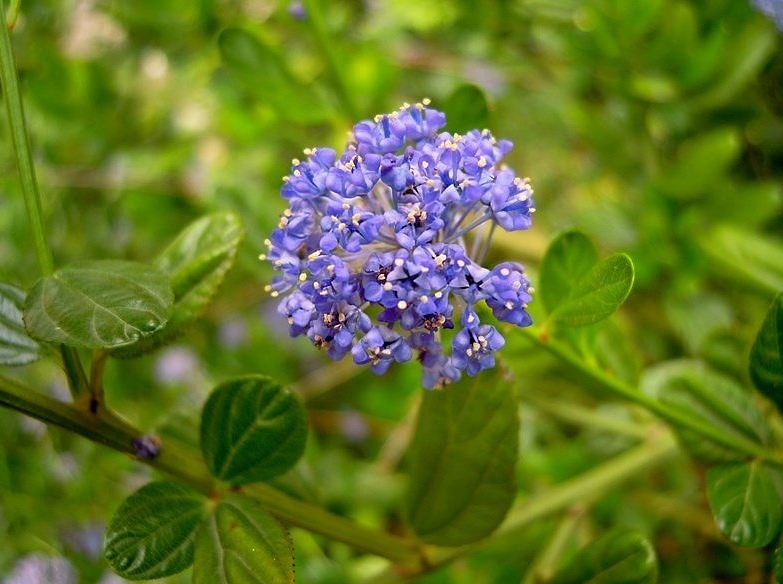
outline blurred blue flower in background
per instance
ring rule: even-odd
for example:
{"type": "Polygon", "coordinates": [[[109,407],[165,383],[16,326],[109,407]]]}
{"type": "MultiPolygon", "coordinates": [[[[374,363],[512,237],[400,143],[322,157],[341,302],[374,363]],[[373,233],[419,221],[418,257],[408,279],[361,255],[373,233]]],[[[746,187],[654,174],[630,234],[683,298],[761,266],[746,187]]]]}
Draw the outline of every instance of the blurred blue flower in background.
{"type": "Polygon", "coordinates": [[[506,343],[496,327],[481,322],[474,306],[483,300],[499,320],[525,327],[533,322],[526,309],[533,293],[522,265],[506,261],[491,269],[481,265],[495,227],[510,231],[529,229],[534,208],[530,183],[499,162],[512,148],[511,142],[495,139],[489,131],[472,130],[464,135],[442,132],[446,115],[424,104],[404,105],[400,110],[355,124],[352,141],[340,156],[330,148],[306,149],[306,161],[294,160],[291,174],[285,178],[281,193],[289,204],[267,243],[268,252],[262,256],[281,272],[266,289],[274,296],[283,296],[277,311],[287,319],[292,336],[304,335],[336,361],[349,353],[357,364],[368,364],[376,374],[384,373],[392,363],[409,361],[416,354],[424,370],[424,387],[435,388],[457,380],[464,370],[470,376],[495,365],[495,353],[506,343]],[[452,330],[450,354],[443,349],[448,331],[452,330]]]}
{"type": "Polygon", "coordinates": [[[783,32],[783,0],[751,0],[754,7],[774,21],[777,27],[783,32]]]}

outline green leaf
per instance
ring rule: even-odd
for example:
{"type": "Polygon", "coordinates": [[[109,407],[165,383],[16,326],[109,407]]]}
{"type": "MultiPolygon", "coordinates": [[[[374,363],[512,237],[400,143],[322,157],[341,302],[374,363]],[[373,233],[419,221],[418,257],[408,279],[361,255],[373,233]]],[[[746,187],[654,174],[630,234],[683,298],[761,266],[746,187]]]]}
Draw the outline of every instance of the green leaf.
{"type": "Polygon", "coordinates": [[[169,275],[174,296],[174,305],[167,325],[152,335],[130,346],[112,351],[112,355],[121,358],[133,357],[153,350],[169,342],[199,318],[214,297],[226,274],[234,264],[237,252],[244,236],[244,230],[239,216],[230,212],[221,212],[202,217],[185,228],[154,262],[155,267],[169,275]]]}
{"type": "Polygon", "coordinates": [[[218,386],[209,397],[203,409],[200,430],[201,446],[207,465],[214,476],[233,485],[240,485],[265,480],[281,474],[291,468],[303,454],[307,435],[307,424],[304,409],[296,396],[268,378],[260,376],[247,376],[228,381],[218,386]]]}
{"type": "Polygon", "coordinates": [[[748,282],[773,293],[783,290],[783,247],[780,240],[730,225],[723,225],[705,233],[699,240],[699,244],[710,258],[724,268],[727,276],[742,282],[748,282]]]}
{"type": "Polygon", "coordinates": [[[650,584],[657,582],[658,574],[657,560],[653,547],[646,538],[639,533],[626,529],[618,528],[602,536],[579,551],[575,557],[571,559],[567,565],[556,573],[547,583],[553,584],[650,584]]]}
{"type": "Polygon", "coordinates": [[[751,350],[750,359],[750,376],[757,389],[774,403],[783,412],[783,293],[778,293],[769,309],[751,350]]]}
{"type": "Polygon", "coordinates": [[[24,322],[31,336],[42,341],[83,348],[109,348],[128,345],[154,333],[165,325],[171,311],[173,296],[168,277],[156,268],[140,263],[115,260],[99,260],[74,263],[57,271],[51,276],[39,280],[27,296],[24,311],[24,322]]]}
{"type": "Polygon", "coordinates": [[[783,537],[781,537],[777,544],[774,554],[774,564],[773,571],[775,579],[776,584],[783,584],[783,537]]]}
{"type": "MultiPolygon", "coordinates": [[[[709,369],[698,362],[683,360],[659,365],[647,371],[642,384],[647,391],[656,395],[661,402],[726,435],[739,441],[748,441],[760,444],[768,443],[770,431],[763,415],[750,395],[732,380],[709,369]]],[[[674,427],[679,440],[691,455],[709,462],[743,461],[748,455],[705,437],[702,433],[682,427],[674,427]]]]}
{"type": "Polygon", "coordinates": [[[489,126],[489,109],[484,92],[477,86],[470,84],[462,84],[451,93],[443,105],[443,110],[446,115],[451,131],[464,133],[476,128],[481,129],[489,126]]]}
{"type": "Polygon", "coordinates": [[[193,563],[194,543],[198,527],[207,513],[206,499],[194,490],[169,482],[160,481],[150,483],[138,490],[124,501],[108,525],[104,546],[104,555],[114,571],[122,577],[134,580],[161,578],[184,570],[193,563]]]}
{"type": "Polygon", "coordinates": [[[22,365],[35,361],[43,356],[43,348],[39,343],[32,339],[25,328],[23,320],[23,309],[26,293],[13,285],[0,283],[0,365],[22,365]]]}
{"type": "Polygon", "coordinates": [[[517,457],[519,420],[516,399],[512,384],[495,376],[486,374],[476,379],[464,380],[439,391],[425,392],[421,406],[414,437],[408,451],[409,485],[405,500],[408,523],[423,541],[440,545],[461,545],[475,541],[491,533],[505,517],[515,495],[515,465],[517,457]]]}
{"type": "Polygon", "coordinates": [[[277,519],[267,512],[253,500],[238,494],[229,494],[220,500],[211,514],[201,527],[196,542],[192,584],[293,584],[295,574],[292,542],[287,532],[277,519]]]}
{"type": "Polygon", "coordinates": [[[599,322],[614,313],[627,297],[633,285],[634,271],[631,259],[626,254],[616,253],[599,262],[583,276],[575,280],[569,294],[551,314],[552,321],[570,326],[585,326],[599,322]]]}
{"type": "Polygon", "coordinates": [[[567,231],[558,235],[549,246],[542,261],[538,288],[541,299],[547,311],[551,313],[567,299],[578,281],[583,278],[598,261],[597,251],[591,240],[584,233],[577,231],[567,231]]]}
{"type": "Polygon", "coordinates": [[[783,521],[783,504],[770,470],[759,461],[754,461],[749,463],[720,465],[707,470],[707,492],[710,505],[718,527],[732,542],[740,546],[761,547],[771,542],[780,532],[783,521]]]}

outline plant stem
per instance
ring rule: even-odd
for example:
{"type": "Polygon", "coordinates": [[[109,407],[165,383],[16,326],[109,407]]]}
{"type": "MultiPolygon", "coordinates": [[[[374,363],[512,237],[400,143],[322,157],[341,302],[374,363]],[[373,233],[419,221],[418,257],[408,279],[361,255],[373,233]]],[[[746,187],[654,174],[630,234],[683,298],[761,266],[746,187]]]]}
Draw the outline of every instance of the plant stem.
{"type": "Polygon", "coordinates": [[[771,462],[778,465],[783,465],[783,453],[766,447],[752,441],[723,433],[720,429],[676,409],[670,407],[651,396],[642,392],[636,388],[589,365],[562,344],[547,338],[543,338],[534,330],[527,328],[521,330],[528,338],[557,358],[610,392],[644,407],[664,420],[673,424],[696,432],[708,439],[729,447],[750,457],[771,462]]]}
{"type": "MultiPolygon", "coordinates": [[[[45,240],[41,199],[33,164],[29,139],[26,127],[24,113],[13,56],[8,27],[2,25],[0,32],[0,77],[5,95],[5,105],[23,193],[34,244],[41,272],[45,277],[53,273],[53,263],[50,250],[45,240]]],[[[5,24],[5,6],[3,0],[0,0],[0,9],[5,24]]]]}
{"type": "MultiPolygon", "coordinates": [[[[454,549],[437,548],[430,553],[426,571],[432,571],[476,551],[497,545],[510,545],[522,537],[522,533],[533,522],[558,511],[579,505],[588,505],[619,484],[652,468],[678,453],[679,449],[673,437],[668,433],[651,432],[646,442],[609,460],[605,463],[549,490],[531,497],[513,508],[497,532],[490,537],[477,543],[454,549]]],[[[398,584],[423,573],[418,572],[401,575],[392,568],[369,580],[370,584],[398,584]]]]}
{"type": "Polygon", "coordinates": [[[557,567],[558,560],[577,529],[586,511],[586,507],[582,505],[577,505],[567,511],[549,542],[529,568],[521,584],[538,584],[549,581],[557,567]]]}
{"type": "MultiPolygon", "coordinates": [[[[0,404],[51,425],[60,427],[135,458],[190,485],[206,495],[211,495],[218,488],[198,451],[171,440],[163,443],[159,455],[152,459],[138,458],[134,441],[144,434],[111,412],[101,408],[94,415],[76,408],[76,404],[64,403],[30,389],[14,379],[0,375],[0,404]]],[[[320,508],[290,497],[266,484],[260,483],[245,487],[242,491],[267,506],[268,510],[287,523],[330,537],[359,549],[416,569],[422,569],[422,554],[415,542],[360,525],[352,521],[332,514],[320,508]]]]}

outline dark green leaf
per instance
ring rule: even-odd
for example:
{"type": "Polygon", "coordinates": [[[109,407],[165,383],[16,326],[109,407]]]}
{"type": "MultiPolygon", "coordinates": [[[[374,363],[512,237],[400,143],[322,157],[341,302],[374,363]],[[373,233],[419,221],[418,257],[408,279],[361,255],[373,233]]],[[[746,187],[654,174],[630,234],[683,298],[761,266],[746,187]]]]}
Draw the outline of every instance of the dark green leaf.
{"type": "Polygon", "coordinates": [[[0,365],[21,365],[35,361],[42,356],[43,349],[39,343],[32,339],[25,328],[22,316],[26,293],[13,285],[0,283],[0,365]]]}
{"type": "Polygon", "coordinates": [[[292,542],[287,532],[277,519],[267,512],[254,501],[239,494],[229,494],[221,499],[199,531],[195,548],[195,558],[192,583],[200,584],[293,584],[295,574],[292,542]]]}
{"type": "Polygon", "coordinates": [[[238,249],[244,236],[244,232],[239,216],[230,212],[221,212],[202,217],[186,227],[155,261],[154,266],[169,275],[174,296],[174,305],[167,325],[152,335],[130,346],[113,351],[112,355],[118,357],[131,357],[151,351],[175,338],[201,315],[213,298],[235,260],[238,249]]]}
{"type": "Polygon", "coordinates": [[[596,323],[608,317],[617,310],[629,294],[633,284],[634,276],[633,264],[627,255],[618,253],[610,256],[596,264],[581,278],[575,279],[569,294],[551,313],[551,318],[554,322],[572,326],[583,326],[596,323]]]}
{"type": "Polygon", "coordinates": [[[547,311],[551,313],[568,298],[577,282],[583,278],[598,261],[597,251],[591,240],[584,233],[577,231],[567,231],[558,235],[549,246],[542,261],[538,288],[540,297],[547,311]]]}
{"type": "Polygon", "coordinates": [[[171,311],[173,296],[168,277],[158,269],[140,263],[114,260],[76,262],[57,271],[53,275],[38,281],[25,301],[24,322],[31,336],[43,341],[84,348],[109,348],[128,345],[154,333],[165,325],[171,311]]]}
{"type": "Polygon", "coordinates": [[[122,577],[134,580],[161,578],[184,570],[193,563],[194,545],[197,529],[207,512],[206,499],[194,490],[169,482],[153,482],[143,487],[126,499],[115,514],[108,526],[104,546],[104,555],[114,571],[122,577]]]}
{"type": "Polygon", "coordinates": [[[439,545],[460,545],[475,541],[491,533],[504,518],[515,495],[515,464],[517,459],[519,418],[513,385],[495,376],[487,374],[476,379],[467,379],[439,391],[425,392],[419,413],[415,434],[408,452],[410,482],[405,502],[409,524],[422,540],[439,545]]]}
{"type": "Polygon", "coordinates": [[[265,480],[281,474],[291,468],[303,454],[307,435],[307,426],[304,409],[295,395],[263,376],[248,376],[231,380],[218,386],[209,397],[203,409],[200,433],[202,450],[209,469],[215,477],[234,485],[238,485],[265,480]]]}
{"type": "Polygon", "coordinates": [[[779,410],[783,411],[783,293],[779,293],[775,298],[767,313],[764,321],[752,347],[750,358],[750,375],[755,385],[759,391],[775,403],[779,410]]]}
{"type": "Polygon", "coordinates": [[[773,571],[775,579],[775,584],[783,584],[783,538],[782,536],[780,540],[779,540],[774,553],[774,566],[773,571]]]}
{"type": "MultiPolygon", "coordinates": [[[[660,401],[702,423],[718,430],[726,436],[737,440],[765,444],[769,439],[770,431],[763,415],[756,405],[751,396],[732,380],[709,369],[697,362],[683,360],[663,364],[647,371],[643,385],[658,397],[660,401]]],[[[679,440],[691,455],[706,461],[713,462],[739,461],[747,458],[745,454],[708,438],[701,433],[685,428],[675,427],[679,440]]]]}
{"type": "Polygon", "coordinates": [[[474,129],[482,129],[489,126],[489,110],[485,95],[479,87],[469,84],[462,84],[453,91],[443,105],[443,110],[446,114],[449,125],[450,131],[464,133],[474,129]]]}
{"type": "Polygon", "coordinates": [[[573,559],[550,580],[546,580],[550,584],[654,584],[658,577],[658,568],[657,559],[652,545],[639,533],[625,529],[616,529],[604,535],[579,551],[573,559]]]}
{"type": "Polygon", "coordinates": [[[707,492],[710,505],[718,527],[731,541],[738,545],[752,547],[762,547],[771,542],[780,532],[783,521],[783,504],[770,470],[759,461],[749,463],[721,465],[710,469],[707,474],[707,492]]]}

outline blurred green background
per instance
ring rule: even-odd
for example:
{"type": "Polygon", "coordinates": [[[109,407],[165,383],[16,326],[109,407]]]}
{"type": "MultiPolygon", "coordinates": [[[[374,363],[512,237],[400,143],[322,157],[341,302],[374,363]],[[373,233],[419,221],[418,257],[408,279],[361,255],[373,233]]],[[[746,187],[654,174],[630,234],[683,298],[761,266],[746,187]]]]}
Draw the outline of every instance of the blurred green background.
{"type": "MultiPolygon", "coordinates": [[[[602,335],[600,359],[631,382],[651,363],[682,357],[703,359],[720,371],[745,381],[748,348],[772,295],[783,288],[783,36],[744,0],[501,0],[478,3],[465,0],[396,0],[279,2],[260,0],[24,0],[12,35],[44,202],[48,235],[58,265],[89,258],[151,259],[191,220],[212,209],[236,209],[249,235],[216,303],[185,339],[147,358],[108,365],[108,400],[140,427],[186,429],[214,383],[251,371],[271,375],[298,389],[310,408],[313,429],[305,462],[285,488],[370,524],[398,530],[401,475],[396,472],[409,423],[406,413],[420,392],[417,366],[398,366],[381,378],[348,363],[331,364],[302,338],[291,340],[263,289],[273,272],[256,258],[285,204],[277,193],[292,159],[312,146],[342,147],[353,122],[429,96],[434,107],[446,111],[450,132],[486,127],[516,145],[506,162],[535,186],[537,210],[532,231],[497,236],[490,258],[522,261],[533,275],[549,240],[559,230],[575,226],[592,236],[603,251],[626,251],[634,260],[638,279],[630,300],[602,335]]],[[[103,525],[122,498],[152,475],[124,457],[7,412],[0,412],[0,571],[8,582],[118,582],[100,556],[103,525]],[[30,576],[62,558],[47,578],[30,576]]],[[[599,501],[593,525],[629,524],[651,535],[662,562],[662,582],[764,582],[764,555],[732,548],[719,537],[704,503],[699,470],[684,458],[599,501]]],[[[575,475],[623,448],[625,439],[567,424],[524,404],[520,497],[575,475]]],[[[0,279],[28,289],[38,276],[5,118],[0,151],[0,279]]],[[[507,549],[493,549],[420,581],[431,583],[517,582],[550,526],[545,520],[507,549]]],[[[547,359],[512,341],[506,349],[521,391],[573,401],[621,420],[637,414],[585,394],[547,359]]],[[[302,532],[295,532],[299,580],[308,583],[354,582],[373,572],[382,562],[302,532]]],[[[52,365],[38,364],[14,370],[31,384],[55,396],[67,396],[62,374],[52,365]]]]}

